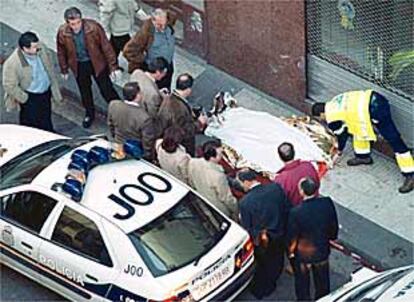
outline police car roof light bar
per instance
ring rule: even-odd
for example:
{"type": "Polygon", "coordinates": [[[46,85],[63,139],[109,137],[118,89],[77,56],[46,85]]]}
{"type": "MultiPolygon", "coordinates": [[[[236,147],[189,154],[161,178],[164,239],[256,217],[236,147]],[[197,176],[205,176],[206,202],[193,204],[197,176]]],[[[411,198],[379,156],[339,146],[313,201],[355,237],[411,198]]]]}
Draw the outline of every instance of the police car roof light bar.
{"type": "Polygon", "coordinates": [[[68,170],[77,170],[82,172],[87,176],[89,168],[88,164],[81,160],[77,159],[71,161],[68,166],[68,170]]]}
{"type": "Polygon", "coordinates": [[[142,158],[144,154],[143,147],[141,142],[137,140],[126,140],[123,146],[124,152],[128,155],[136,159],[140,159],[142,158]]]}
{"type": "Polygon", "coordinates": [[[96,165],[104,164],[110,161],[110,150],[98,146],[94,146],[89,150],[88,155],[89,162],[92,164],[98,164],[96,165]]]}
{"type": "Polygon", "coordinates": [[[77,181],[79,180],[72,179],[68,179],[63,183],[62,187],[62,191],[70,195],[74,201],[80,202],[81,199],[83,194],[83,188],[81,182],[77,181]]]}
{"type": "Polygon", "coordinates": [[[81,161],[85,163],[87,165],[89,165],[88,152],[89,151],[79,149],[77,150],[76,150],[72,153],[71,158],[72,161],[81,161]]]}

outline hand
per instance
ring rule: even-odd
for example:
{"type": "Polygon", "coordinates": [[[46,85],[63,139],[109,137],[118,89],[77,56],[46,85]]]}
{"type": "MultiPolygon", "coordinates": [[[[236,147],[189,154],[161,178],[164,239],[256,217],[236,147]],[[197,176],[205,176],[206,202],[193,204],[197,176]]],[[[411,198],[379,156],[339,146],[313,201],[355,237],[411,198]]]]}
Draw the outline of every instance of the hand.
{"type": "Polygon", "coordinates": [[[168,88],[163,88],[159,90],[161,94],[166,95],[170,94],[170,92],[168,88]]]}
{"type": "Polygon", "coordinates": [[[343,154],[341,151],[337,151],[339,152],[335,155],[334,156],[332,160],[334,165],[339,163],[342,157],[342,153],[343,154]]]}
{"type": "Polygon", "coordinates": [[[68,81],[68,75],[66,72],[65,74],[61,74],[62,79],[66,81],[67,79],[68,81]]]}
{"type": "Polygon", "coordinates": [[[136,12],[136,14],[139,20],[144,21],[148,19],[150,19],[150,15],[148,15],[142,8],[138,8],[140,9],[136,12]]]}
{"type": "Polygon", "coordinates": [[[208,123],[208,119],[207,117],[203,112],[198,118],[199,123],[202,125],[207,125],[208,123]]]}
{"type": "Polygon", "coordinates": [[[115,82],[121,79],[122,75],[122,71],[119,69],[117,69],[112,72],[111,71],[110,78],[112,82],[115,82]]]}

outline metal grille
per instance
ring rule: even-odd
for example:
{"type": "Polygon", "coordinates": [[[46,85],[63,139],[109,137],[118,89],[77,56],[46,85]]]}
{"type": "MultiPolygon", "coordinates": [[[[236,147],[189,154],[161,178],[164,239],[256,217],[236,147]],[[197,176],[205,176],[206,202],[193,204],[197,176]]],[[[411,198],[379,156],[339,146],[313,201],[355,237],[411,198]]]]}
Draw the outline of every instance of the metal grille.
{"type": "Polygon", "coordinates": [[[307,8],[307,40],[309,53],[348,70],[374,83],[382,86],[405,97],[414,101],[414,0],[333,0],[307,0],[306,4],[307,8]]]}

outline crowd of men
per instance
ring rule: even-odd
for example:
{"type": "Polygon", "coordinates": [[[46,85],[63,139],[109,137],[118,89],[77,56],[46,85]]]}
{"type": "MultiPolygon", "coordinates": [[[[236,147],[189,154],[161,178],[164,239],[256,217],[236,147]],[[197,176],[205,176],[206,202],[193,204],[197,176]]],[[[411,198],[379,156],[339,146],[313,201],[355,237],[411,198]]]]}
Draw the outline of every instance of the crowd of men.
{"type": "MultiPolygon", "coordinates": [[[[95,110],[91,86],[93,78],[105,100],[109,103],[107,118],[110,140],[121,145],[126,139],[139,139],[143,144],[144,158],[156,164],[195,189],[225,214],[241,224],[253,238],[255,246],[256,270],[251,287],[252,294],[259,299],[269,296],[275,289],[277,280],[282,272],[285,258],[289,260],[295,279],[295,291],[298,300],[310,300],[310,270],[313,274],[316,300],[330,292],[329,267],[330,240],[336,240],[338,233],[338,219],[332,199],[319,196],[320,179],[313,165],[309,162],[296,159],[294,146],[287,142],[276,147],[279,158],[286,164],[268,184],[259,182],[257,173],[249,169],[238,171],[236,181],[245,193],[239,202],[232,193],[234,181],[229,180],[222,167],[223,149],[220,142],[216,140],[207,141],[201,148],[201,157],[196,157],[195,136],[207,126],[208,121],[205,115],[195,115],[187,99],[191,94],[194,80],[189,73],[178,75],[174,90],[170,88],[174,69],[174,56],[175,42],[173,18],[163,9],[155,9],[149,17],[132,1],[100,1],[101,24],[94,20],[83,18],[80,10],[73,6],[64,12],[65,23],[59,28],[57,35],[57,56],[62,78],[67,81],[70,70],[76,79],[85,113],[82,127],[89,128],[95,120],[95,110]],[[119,96],[112,83],[121,73],[117,58],[121,50],[127,60],[130,79],[122,89],[123,98],[119,96]],[[131,38],[130,34],[136,13],[144,21],[139,31],[131,38]]],[[[51,63],[51,57],[35,33],[26,31],[19,37],[18,46],[4,64],[3,84],[6,92],[5,102],[8,109],[19,108],[19,124],[54,132],[51,116],[51,100],[62,101],[56,74],[51,63]]],[[[348,165],[369,164],[373,162],[368,153],[370,137],[358,136],[359,130],[354,121],[331,113],[333,105],[316,105],[313,111],[314,115],[326,117],[340,139],[340,149],[343,150],[347,135],[343,123],[354,137],[356,157],[348,165]],[[331,124],[339,120],[341,124],[331,124]]],[[[408,192],[414,189],[414,166],[411,155],[394,126],[390,125],[389,110],[385,113],[377,109],[378,126],[381,132],[391,143],[396,153],[398,163],[406,177],[406,182],[400,192],[408,192]],[[386,135],[392,130],[392,135],[386,135]]],[[[375,96],[378,104],[382,109],[387,103],[381,95],[371,93],[369,97],[375,96]]]]}

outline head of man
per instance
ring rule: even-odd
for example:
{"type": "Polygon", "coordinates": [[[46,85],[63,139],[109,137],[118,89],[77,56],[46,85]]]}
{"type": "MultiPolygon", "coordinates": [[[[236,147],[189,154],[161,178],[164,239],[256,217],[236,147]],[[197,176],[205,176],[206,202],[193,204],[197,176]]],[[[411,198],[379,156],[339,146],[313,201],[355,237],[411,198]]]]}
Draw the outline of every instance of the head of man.
{"type": "Polygon", "coordinates": [[[326,120],[325,111],[325,103],[317,102],[312,105],[311,112],[312,116],[318,118],[323,121],[326,120]]]}
{"type": "Polygon", "coordinates": [[[254,184],[258,183],[257,179],[257,175],[254,171],[250,169],[246,169],[239,172],[238,171],[237,177],[241,184],[245,192],[249,191],[254,184]]]}
{"type": "Polygon", "coordinates": [[[18,44],[21,50],[27,55],[32,55],[32,56],[36,55],[39,50],[40,50],[39,45],[39,40],[36,34],[32,32],[24,32],[20,37],[18,41],[18,44]]]}
{"type": "Polygon", "coordinates": [[[279,158],[285,163],[287,163],[293,160],[294,160],[295,155],[295,151],[293,146],[292,144],[288,142],[285,142],[280,145],[279,146],[277,151],[278,151],[279,158]]]}
{"type": "Polygon", "coordinates": [[[183,97],[187,97],[191,95],[193,83],[194,82],[193,78],[190,74],[186,73],[179,75],[176,81],[176,89],[183,97]]]}
{"type": "Polygon", "coordinates": [[[164,31],[167,25],[167,15],[166,11],[160,8],[156,8],[151,14],[151,19],[154,26],[157,31],[164,31]]]}
{"type": "Polygon", "coordinates": [[[217,140],[207,141],[202,147],[204,159],[208,161],[213,162],[218,164],[221,160],[223,155],[223,150],[221,144],[221,142],[217,140]]]}
{"type": "Polygon", "coordinates": [[[157,57],[148,64],[148,70],[151,74],[153,78],[157,81],[161,80],[166,74],[167,73],[168,63],[166,59],[162,57],[157,57]]]}
{"type": "Polygon", "coordinates": [[[184,132],[182,128],[177,126],[171,126],[166,129],[163,136],[162,147],[167,153],[173,153],[175,152],[182,141],[184,136],[184,132]]]}
{"type": "Polygon", "coordinates": [[[76,7],[71,7],[67,9],[66,9],[64,13],[64,17],[65,21],[69,26],[71,30],[75,33],[79,33],[81,31],[82,25],[82,15],[80,10],[76,7]]]}
{"type": "Polygon", "coordinates": [[[318,191],[319,187],[318,183],[311,178],[309,177],[305,177],[301,179],[298,184],[298,189],[300,194],[304,199],[308,199],[312,197],[315,197],[318,191]]]}
{"type": "Polygon", "coordinates": [[[125,84],[123,88],[123,95],[125,100],[127,101],[139,103],[142,99],[141,89],[140,88],[137,82],[129,82],[125,84]]]}

